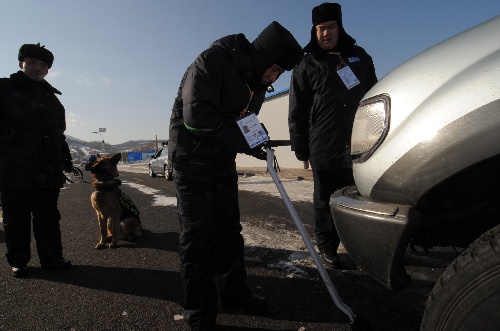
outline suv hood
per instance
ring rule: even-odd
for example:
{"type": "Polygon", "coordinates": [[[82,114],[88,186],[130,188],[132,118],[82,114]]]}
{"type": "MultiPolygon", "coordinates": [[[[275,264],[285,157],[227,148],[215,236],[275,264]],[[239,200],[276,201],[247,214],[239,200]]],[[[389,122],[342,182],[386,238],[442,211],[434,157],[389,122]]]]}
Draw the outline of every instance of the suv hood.
{"type": "Polygon", "coordinates": [[[500,15],[446,40],[417,55],[396,68],[382,79],[366,94],[364,100],[384,93],[390,97],[390,127],[384,141],[372,155],[364,161],[353,165],[356,184],[361,196],[377,196],[381,200],[413,204],[427,190],[426,182],[435,183],[447,177],[444,173],[440,174],[440,167],[455,167],[454,172],[463,169],[469,165],[462,159],[439,160],[432,159],[434,154],[452,151],[455,141],[481,138],[494,143],[480,151],[476,150],[469,163],[500,153],[500,133],[496,132],[487,137],[485,131],[468,133],[467,122],[473,120],[484,121],[483,129],[494,118],[499,122],[500,103],[500,15]],[[400,164],[407,153],[412,153],[412,164],[400,164]],[[472,118],[469,114],[481,108],[483,116],[479,118],[472,118]],[[426,176],[432,175],[432,179],[420,177],[419,172],[423,166],[426,170],[426,176]]]}

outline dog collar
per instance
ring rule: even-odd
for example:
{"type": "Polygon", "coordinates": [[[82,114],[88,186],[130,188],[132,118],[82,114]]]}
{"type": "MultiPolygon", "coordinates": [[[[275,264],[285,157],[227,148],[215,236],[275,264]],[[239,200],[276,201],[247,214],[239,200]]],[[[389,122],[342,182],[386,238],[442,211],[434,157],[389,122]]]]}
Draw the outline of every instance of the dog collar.
{"type": "Polygon", "coordinates": [[[95,187],[96,191],[112,191],[122,184],[121,180],[117,179],[114,179],[109,181],[103,182],[96,181],[91,184],[95,187]]]}

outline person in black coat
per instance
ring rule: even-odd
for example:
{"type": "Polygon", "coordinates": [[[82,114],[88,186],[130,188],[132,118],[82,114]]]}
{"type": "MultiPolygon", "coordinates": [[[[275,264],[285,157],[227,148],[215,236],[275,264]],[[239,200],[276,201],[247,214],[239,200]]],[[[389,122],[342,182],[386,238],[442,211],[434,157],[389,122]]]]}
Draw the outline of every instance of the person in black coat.
{"type": "Polygon", "coordinates": [[[336,190],[354,183],[350,153],[350,141],[354,117],[359,102],[364,95],[377,81],[372,59],[363,48],[355,45],[355,40],[345,32],[342,23],[341,5],[335,3],[324,3],[312,9],[312,20],[311,39],[304,49],[306,54],[299,64],[293,70],[290,88],[288,121],[292,149],[299,161],[310,161],[314,180],[314,193],[313,198],[316,240],[320,255],[326,263],[337,268],[340,262],[337,252],[340,242],[333,220],[329,205],[330,197],[336,190]]]}
{"type": "Polygon", "coordinates": [[[64,135],[66,127],[65,118],[65,110],[55,94],[62,94],[44,79],[53,63],[54,57],[50,51],[39,44],[23,44],[20,49],[18,55],[20,71],[0,80],[0,193],[7,250],[6,257],[12,269],[12,276],[19,277],[29,272],[27,265],[30,260],[31,222],[33,222],[33,229],[38,256],[42,267],[46,269],[63,270],[71,267],[71,262],[63,258],[60,227],[59,221],[61,217],[57,206],[60,189],[65,181],[63,170],[70,173],[73,168],[70,151],[64,135]]]}
{"type": "Polygon", "coordinates": [[[218,308],[218,295],[226,308],[259,312],[268,308],[266,299],[252,293],[246,281],[247,275],[244,263],[244,244],[241,230],[236,167],[235,161],[237,153],[246,153],[263,160],[267,157],[261,145],[251,149],[236,122],[249,114],[258,114],[263,103],[266,90],[285,70],[291,70],[304,54],[301,47],[290,33],[277,22],[273,22],[261,32],[251,44],[243,34],[229,35],[216,41],[198,56],[184,74],[172,110],[169,133],[169,157],[173,165],[173,177],[177,195],[180,226],[180,242],[181,274],[185,293],[184,316],[192,330],[214,330],[218,308]]]}

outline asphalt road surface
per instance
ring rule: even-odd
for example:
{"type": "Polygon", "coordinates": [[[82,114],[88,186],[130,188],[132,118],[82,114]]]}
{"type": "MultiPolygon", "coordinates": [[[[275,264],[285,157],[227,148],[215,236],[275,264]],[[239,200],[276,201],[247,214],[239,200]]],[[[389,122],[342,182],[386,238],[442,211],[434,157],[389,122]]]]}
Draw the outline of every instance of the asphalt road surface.
{"type": "MultiPolygon", "coordinates": [[[[123,189],[139,207],[144,228],[143,236],[132,243],[122,241],[117,249],[94,250],[99,237],[96,216],[90,204],[91,185],[84,183],[67,184],[61,193],[59,204],[62,216],[61,224],[65,257],[73,262],[73,269],[60,272],[42,270],[32,243],[32,259],[29,265],[31,273],[27,277],[19,279],[10,276],[10,269],[5,259],[4,231],[0,224],[0,330],[189,330],[182,316],[183,296],[179,271],[178,244],[178,224],[173,183],[162,177],[150,178],[146,173],[122,172],[123,189]]],[[[249,283],[256,293],[268,297],[271,308],[267,316],[255,316],[232,312],[220,312],[217,320],[222,330],[298,330],[302,331],[325,330],[352,330],[347,316],[336,307],[303,243],[281,198],[262,192],[240,191],[240,203],[246,248],[246,264],[249,276],[249,283]]],[[[344,270],[327,270],[341,298],[356,313],[356,321],[366,321],[372,330],[418,330],[426,301],[435,281],[453,256],[451,252],[441,252],[425,257],[408,252],[408,270],[414,279],[410,287],[398,293],[392,293],[365,275],[345,254],[341,254],[344,270]]],[[[312,239],[312,203],[305,201],[295,201],[294,205],[312,239]]],[[[263,182],[270,179],[256,176],[257,182],[263,182]]],[[[91,181],[87,171],[84,179],[91,181]]]]}

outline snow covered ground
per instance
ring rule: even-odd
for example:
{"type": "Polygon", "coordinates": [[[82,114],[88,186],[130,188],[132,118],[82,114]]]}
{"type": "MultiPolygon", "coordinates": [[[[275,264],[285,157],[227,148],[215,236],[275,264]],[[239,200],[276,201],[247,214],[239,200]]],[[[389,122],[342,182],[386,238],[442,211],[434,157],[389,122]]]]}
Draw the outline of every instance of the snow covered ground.
{"type": "MultiPolygon", "coordinates": [[[[287,257],[276,262],[269,266],[287,271],[289,277],[304,277],[308,273],[301,267],[308,268],[314,267],[314,263],[306,248],[303,240],[298,231],[290,231],[283,229],[269,229],[252,225],[242,221],[243,230],[242,233],[247,247],[263,247],[277,249],[291,252],[287,257]]],[[[239,176],[239,189],[241,190],[261,193],[279,197],[281,196],[274,182],[271,177],[255,176],[239,176]]],[[[300,180],[280,179],[287,194],[292,202],[312,202],[313,188],[313,182],[304,180],[300,180]]],[[[152,196],[154,205],[161,206],[176,206],[176,200],[175,196],[170,197],[159,191],[140,184],[123,181],[122,185],[132,187],[152,196]]],[[[147,165],[125,165],[123,164],[119,166],[119,171],[141,173],[148,173],[147,165]]]]}
{"type": "MultiPolygon", "coordinates": [[[[276,196],[281,196],[274,182],[271,177],[255,176],[240,176],[238,184],[240,190],[264,193],[276,196]]],[[[291,179],[279,178],[287,194],[292,201],[312,202],[313,188],[313,182],[302,180],[300,181],[291,179]]],[[[119,166],[119,170],[122,171],[142,173],[148,173],[147,164],[135,165],[123,164],[119,166]]]]}

